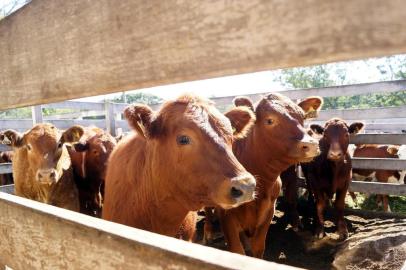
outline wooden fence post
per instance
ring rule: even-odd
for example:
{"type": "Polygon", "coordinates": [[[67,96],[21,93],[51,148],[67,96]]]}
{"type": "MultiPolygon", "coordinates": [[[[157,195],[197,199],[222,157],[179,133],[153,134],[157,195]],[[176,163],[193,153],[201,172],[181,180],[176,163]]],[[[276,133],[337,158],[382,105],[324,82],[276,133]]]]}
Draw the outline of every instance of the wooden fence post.
{"type": "Polygon", "coordinates": [[[36,105],[38,106],[32,106],[32,117],[33,125],[35,125],[39,123],[42,123],[43,121],[42,109],[41,105],[36,105]]]}
{"type": "Polygon", "coordinates": [[[115,115],[114,104],[110,102],[106,101],[105,105],[106,117],[106,126],[107,130],[112,136],[116,136],[116,128],[115,115]]]}

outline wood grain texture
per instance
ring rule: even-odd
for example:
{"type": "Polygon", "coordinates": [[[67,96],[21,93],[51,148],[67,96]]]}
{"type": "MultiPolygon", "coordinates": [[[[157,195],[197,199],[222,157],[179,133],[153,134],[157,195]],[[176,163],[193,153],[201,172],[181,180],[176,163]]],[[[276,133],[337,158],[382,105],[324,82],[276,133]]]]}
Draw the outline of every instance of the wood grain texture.
{"type": "MultiPolygon", "coordinates": [[[[372,182],[354,181],[354,180],[350,182],[349,191],[356,192],[371,194],[380,194],[400,196],[406,196],[406,185],[402,184],[378,183],[380,182],[372,182]]],[[[304,178],[298,178],[297,186],[303,188],[307,188],[307,186],[304,178]]],[[[362,210],[363,213],[366,210],[362,210]]]]}
{"type": "MultiPolygon", "coordinates": [[[[402,170],[406,170],[406,160],[400,159],[395,159],[375,158],[352,158],[352,168],[359,169],[371,169],[392,170],[396,170],[400,171],[402,170]]],[[[405,187],[406,189],[406,184],[405,187]]]]}
{"type": "Polygon", "coordinates": [[[358,134],[358,135],[350,137],[350,143],[355,144],[397,144],[401,145],[402,144],[406,144],[406,134],[358,134]]]}
{"type": "Polygon", "coordinates": [[[0,101],[0,110],[9,108],[18,107],[159,85],[257,71],[387,55],[406,52],[406,2],[402,0],[383,1],[379,0],[285,0],[238,0],[234,1],[220,0],[197,1],[192,4],[183,0],[120,1],[110,0],[89,1],[75,0],[34,0],[29,4],[0,22],[0,90],[2,94],[0,101]]]}
{"type": "Polygon", "coordinates": [[[127,269],[175,269],[296,269],[290,267],[214,249],[117,224],[59,208],[0,192],[0,229],[0,264],[5,264],[16,270],[23,269],[127,269]]]}

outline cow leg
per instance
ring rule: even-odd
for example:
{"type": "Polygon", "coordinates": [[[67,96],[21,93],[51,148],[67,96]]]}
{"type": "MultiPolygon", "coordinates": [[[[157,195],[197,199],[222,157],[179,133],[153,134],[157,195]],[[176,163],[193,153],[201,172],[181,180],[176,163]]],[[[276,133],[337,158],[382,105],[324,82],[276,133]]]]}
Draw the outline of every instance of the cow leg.
{"type": "Polygon", "coordinates": [[[352,191],[349,192],[351,199],[352,197],[352,201],[356,204],[354,205],[358,205],[357,198],[355,192],[350,192],[352,191]]]}
{"type": "Polygon", "coordinates": [[[336,214],[338,231],[340,239],[346,239],[348,236],[348,232],[347,225],[344,219],[345,195],[346,196],[347,191],[343,191],[337,191],[336,194],[336,199],[334,203],[334,207],[336,211],[336,214]]]}
{"type": "Polygon", "coordinates": [[[207,245],[208,244],[212,243],[214,239],[214,229],[213,225],[215,218],[215,213],[213,213],[213,211],[214,209],[210,207],[205,207],[204,210],[205,214],[204,227],[203,244],[207,245]]]}
{"type": "Polygon", "coordinates": [[[391,212],[390,205],[389,207],[388,195],[380,195],[382,199],[383,207],[384,212],[391,212]]]}
{"type": "Polygon", "coordinates": [[[239,236],[239,227],[240,227],[237,220],[235,220],[233,216],[229,215],[226,214],[228,213],[223,213],[226,211],[221,211],[220,217],[220,221],[223,233],[224,233],[225,241],[227,243],[228,249],[231,252],[240,254],[245,255],[245,252],[239,236]]]}
{"type": "Polygon", "coordinates": [[[325,195],[321,194],[317,194],[316,196],[315,194],[316,200],[316,208],[317,216],[315,219],[316,227],[315,231],[316,237],[320,239],[324,237],[324,210],[326,205],[327,199],[325,195]]]}
{"type": "Polygon", "coordinates": [[[297,232],[299,229],[303,227],[300,222],[299,215],[297,209],[298,188],[297,185],[297,177],[295,169],[295,166],[291,166],[288,170],[284,171],[281,175],[282,182],[284,187],[284,199],[287,206],[286,208],[288,219],[292,226],[293,230],[297,232]]]}
{"type": "Polygon", "coordinates": [[[265,224],[264,224],[258,228],[257,229],[254,235],[255,236],[251,238],[251,245],[252,253],[253,257],[254,257],[262,259],[264,254],[267,234],[269,227],[270,221],[265,224]]]}

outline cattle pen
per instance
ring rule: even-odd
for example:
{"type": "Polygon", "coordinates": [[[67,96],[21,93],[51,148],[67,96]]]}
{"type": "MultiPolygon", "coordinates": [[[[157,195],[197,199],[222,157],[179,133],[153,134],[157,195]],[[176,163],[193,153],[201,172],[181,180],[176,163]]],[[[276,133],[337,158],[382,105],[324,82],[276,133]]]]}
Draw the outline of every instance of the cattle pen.
{"type": "MultiPolygon", "coordinates": [[[[40,106],[64,106],[70,108],[84,106],[74,102],[54,103],[69,99],[153,86],[257,71],[387,55],[406,52],[406,2],[399,0],[382,2],[377,0],[343,1],[310,0],[306,1],[203,1],[192,4],[185,1],[92,1],[34,0],[29,4],[0,22],[0,110],[33,105],[34,119],[17,124],[24,130],[34,123],[43,121],[40,106]]],[[[0,268],[25,269],[95,269],[290,269],[291,267],[238,255],[182,241],[90,217],[0,192],[0,268]]],[[[352,143],[375,143],[406,144],[406,135],[400,132],[405,129],[406,111],[404,107],[373,109],[363,112],[374,131],[387,130],[389,134],[361,134],[352,143]],[[399,122],[372,122],[378,118],[398,118],[399,122]]],[[[406,81],[379,82],[374,85],[346,86],[325,90],[315,89],[287,91],[287,95],[293,99],[316,94],[327,96],[369,93],[371,89],[390,92],[405,90],[406,81]]],[[[106,120],[98,120],[99,125],[113,133],[119,128],[127,128],[118,115],[124,104],[84,104],[88,109],[107,110],[106,120]]],[[[350,190],[371,193],[406,195],[405,185],[352,182],[350,190]]],[[[367,168],[401,170],[406,168],[406,160],[353,159],[354,168],[367,168]]],[[[332,115],[355,120],[360,111],[325,111],[318,120],[329,119],[332,115]]],[[[215,99],[217,105],[230,104],[231,97],[215,99]]],[[[0,165],[0,174],[10,172],[11,164],[0,165]]],[[[61,123],[61,128],[66,128],[64,120],[53,120],[61,123]]],[[[10,125],[0,120],[1,129],[10,125]]],[[[2,190],[11,193],[13,188],[6,187],[2,190]]]]}

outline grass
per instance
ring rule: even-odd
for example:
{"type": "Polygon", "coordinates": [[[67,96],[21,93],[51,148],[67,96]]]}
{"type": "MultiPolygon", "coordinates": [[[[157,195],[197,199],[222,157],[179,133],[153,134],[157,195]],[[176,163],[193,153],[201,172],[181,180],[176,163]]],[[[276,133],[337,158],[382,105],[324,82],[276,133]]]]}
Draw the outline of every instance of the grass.
{"type": "MultiPolygon", "coordinates": [[[[357,197],[357,204],[355,204],[350,196],[347,196],[346,201],[346,206],[349,208],[365,210],[383,211],[383,207],[382,204],[378,205],[376,201],[377,197],[375,194],[371,195],[356,193],[357,197]]],[[[401,214],[406,215],[406,196],[389,196],[389,202],[390,208],[393,213],[397,213],[401,214]]]]}

